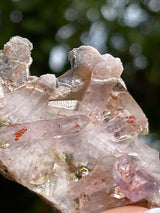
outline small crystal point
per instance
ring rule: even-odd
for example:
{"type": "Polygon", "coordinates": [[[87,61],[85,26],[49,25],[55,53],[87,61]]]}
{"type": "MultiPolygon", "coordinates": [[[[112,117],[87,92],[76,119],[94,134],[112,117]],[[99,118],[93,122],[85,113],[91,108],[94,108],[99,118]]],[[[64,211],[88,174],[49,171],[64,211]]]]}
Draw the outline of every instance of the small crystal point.
{"type": "Polygon", "coordinates": [[[90,46],[83,46],[73,49],[69,54],[69,59],[71,63],[71,69],[61,76],[57,78],[52,74],[48,74],[37,77],[29,75],[29,67],[32,61],[30,54],[33,45],[26,39],[17,36],[10,39],[0,52],[0,172],[10,179],[14,180],[43,197],[55,208],[60,212],[65,213],[94,213],[101,212],[116,207],[137,203],[143,200],[150,205],[156,206],[160,206],[160,169],[158,152],[138,140],[138,135],[148,132],[148,121],[142,110],[127,90],[126,86],[120,76],[123,70],[122,64],[119,58],[115,58],[109,54],[101,55],[97,50],[90,46]]]}

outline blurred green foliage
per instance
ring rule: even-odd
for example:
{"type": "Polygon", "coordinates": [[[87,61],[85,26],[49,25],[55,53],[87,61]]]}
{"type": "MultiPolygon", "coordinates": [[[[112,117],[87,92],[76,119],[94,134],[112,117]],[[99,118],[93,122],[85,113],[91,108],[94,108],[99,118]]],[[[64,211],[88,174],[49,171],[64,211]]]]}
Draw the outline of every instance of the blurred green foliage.
{"type": "MultiPolygon", "coordinates": [[[[63,63],[59,69],[56,68],[54,60],[58,63],[58,59],[52,58],[51,53],[55,47],[62,47],[67,52],[73,48],[84,44],[92,45],[99,49],[101,53],[109,52],[115,56],[120,57],[124,66],[123,78],[130,92],[144,110],[149,120],[151,132],[156,132],[158,139],[160,134],[160,112],[159,108],[160,104],[160,27],[160,1],[158,0],[72,0],[6,0],[0,2],[0,48],[2,49],[4,44],[14,35],[19,35],[27,38],[33,43],[34,47],[32,52],[33,62],[31,66],[31,71],[32,75],[40,75],[46,73],[55,73],[59,75],[66,71],[70,66],[67,60],[63,63]]],[[[31,213],[49,213],[54,211],[34,195],[18,185],[5,180],[3,177],[0,177],[1,197],[1,205],[0,212],[5,213],[9,212],[16,213],[22,212],[31,213]]]]}

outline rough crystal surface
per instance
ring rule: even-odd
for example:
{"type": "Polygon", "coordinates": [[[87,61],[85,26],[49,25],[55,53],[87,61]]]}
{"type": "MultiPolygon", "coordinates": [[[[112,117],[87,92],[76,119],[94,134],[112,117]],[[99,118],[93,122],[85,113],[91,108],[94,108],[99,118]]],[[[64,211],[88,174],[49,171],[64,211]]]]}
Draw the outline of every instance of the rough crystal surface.
{"type": "Polygon", "coordinates": [[[62,213],[97,213],[118,206],[122,206],[140,202],[145,200],[148,206],[160,206],[160,174],[159,155],[157,151],[149,147],[142,142],[138,140],[138,135],[148,133],[148,122],[146,116],[130,94],[120,76],[123,70],[122,64],[119,58],[115,58],[108,54],[101,55],[97,50],[90,46],[83,46],[73,49],[69,54],[69,59],[72,67],[68,72],[57,78],[52,74],[43,75],[39,77],[29,76],[29,68],[31,61],[30,52],[32,48],[32,44],[26,39],[16,36],[9,41],[0,52],[0,172],[7,177],[27,187],[44,198],[62,213]]]}

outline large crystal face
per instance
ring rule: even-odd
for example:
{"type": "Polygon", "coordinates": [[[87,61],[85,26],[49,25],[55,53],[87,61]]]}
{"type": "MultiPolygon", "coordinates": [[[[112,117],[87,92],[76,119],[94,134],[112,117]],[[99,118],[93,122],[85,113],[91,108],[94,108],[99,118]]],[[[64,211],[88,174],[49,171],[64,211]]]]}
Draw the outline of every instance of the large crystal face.
{"type": "Polygon", "coordinates": [[[72,68],[63,75],[57,78],[52,74],[48,74],[37,77],[29,75],[29,67],[32,61],[30,54],[33,45],[26,39],[16,36],[9,41],[0,52],[0,172],[7,177],[27,187],[47,200],[54,207],[62,213],[97,213],[114,207],[127,205],[140,202],[145,200],[149,206],[155,205],[160,206],[160,174],[159,155],[157,151],[149,147],[142,142],[138,140],[138,135],[148,133],[148,122],[144,113],[129,93],[123,81],[120,76],[123,70],[122,64],[119,58],[115,58],[108,54],[101,55],[97,50],[90,46],[83,46],[73,49],[69,54],[69,58],[72,68]]]}

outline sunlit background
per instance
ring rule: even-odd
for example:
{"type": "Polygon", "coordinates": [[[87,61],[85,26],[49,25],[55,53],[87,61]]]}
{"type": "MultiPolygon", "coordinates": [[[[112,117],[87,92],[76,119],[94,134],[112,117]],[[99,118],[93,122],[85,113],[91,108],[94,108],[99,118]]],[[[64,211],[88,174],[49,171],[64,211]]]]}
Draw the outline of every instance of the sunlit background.
{"type": "MultiPolygon", "coordinates": [[[[53,73],[57,76],[61,74],[70,68],[67,56],[68,52],[73,48],[82,45],[91,45],[98,49],[102,54],[108,52],[115,56],[121,57],[124,67],[124,72],[122,76],[127,85],[128,89],[140,105],[148,117],[150,125],[150,135],[145,139],[147,143],[160,150],[160,82],[160,0],[57,0],[1,0],[0,5],[0,48],[2,49],[4,44],[14,35],[19,35],[27,38],[33,43],[34,47],[32,55],[34,61],[31,67],[31,75],[39,75],[46,73],[53,73]]],[[[33,194],[19,185],[6,180],[0,175],[0,186],[1,188],[0,213],[50,213],[54,211],[33,194]]]]}

